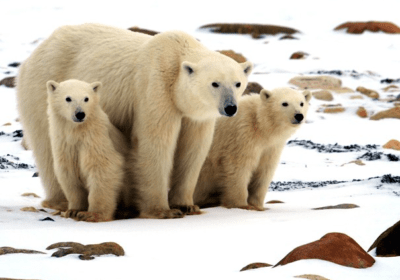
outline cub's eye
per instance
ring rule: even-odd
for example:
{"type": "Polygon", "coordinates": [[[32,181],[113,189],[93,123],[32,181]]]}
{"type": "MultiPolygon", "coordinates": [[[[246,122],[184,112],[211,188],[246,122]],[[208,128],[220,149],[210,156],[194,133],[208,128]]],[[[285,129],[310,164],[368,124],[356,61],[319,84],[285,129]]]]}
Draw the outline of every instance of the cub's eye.
{"type": "Polygon", "coordinates": [[[212,85],[214,88],[218,88],[219,86],[219,84],[215,82],[213,82],[212,85]]]}
{"type": "Polygon", "coordinates": [[[301,102],[300,105],[302,107],[305,105],[303,104],[305,103],[301,102]]]}
{"type": "Polygon", "coordinates": [[[289,105],[287,104],[289,103],[285,102],[281,104],[283,105],[281,106],[287,107],[289,105]]]}
{"type": "Polygon", "coordinates": [[[89,98],[87,96],[84,100],[84,102],[88,102],[89,100],[89,98]]]}
{"type": "Polygon", "coordinates": [[[68,97],[64,100],[66,100],[66,102],[71,102],[72,101],[70,97],[68,97]]]}
{"type": "Polygon", "coordinates": [[[236,86],[238,89],[241,85],[240,81],[239,83],[236,83],[236,86]]]}

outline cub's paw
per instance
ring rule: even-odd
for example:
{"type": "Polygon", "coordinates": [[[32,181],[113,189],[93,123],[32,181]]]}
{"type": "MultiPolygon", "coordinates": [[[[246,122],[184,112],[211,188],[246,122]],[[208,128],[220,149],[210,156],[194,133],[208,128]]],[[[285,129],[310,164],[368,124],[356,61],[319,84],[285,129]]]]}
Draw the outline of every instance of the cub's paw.
{"type": "Polygon", "coordinates": [[[163,209],[159,209],[149,212],[142,212],[140,215],[141,218],[149,218],[162,219],[166,219],[183,218],[184,216],[183,212],[181,210],[177,209],[167,209],[169,210],[163,209]]]}
{"type": "Polygon", "coordinates": [[[74,209],[70,209],[66,211],[61,215],[66,218],[71,218],[75,219],[77,215],[81,210],[74,209]]]}
{"type": "Polygon", "coordinates": [[[199,206],[195,205],[173,205],[169,207],[172,209],[178,209],[184,213],[184,214],[189,215],[198,215],[202,213],[200,210],[199,206]]]}

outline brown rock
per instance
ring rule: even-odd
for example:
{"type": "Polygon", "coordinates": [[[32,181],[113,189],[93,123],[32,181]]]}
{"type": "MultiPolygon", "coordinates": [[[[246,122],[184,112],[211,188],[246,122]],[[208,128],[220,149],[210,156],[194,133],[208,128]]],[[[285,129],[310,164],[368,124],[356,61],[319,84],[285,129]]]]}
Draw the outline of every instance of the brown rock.
{"type": "Polygon", "coordinates": [[[363,118],[367,118],[368,116],[368,114],[365,108],[361,106],[357,109],[356,113],[359,117],[363,118]]]}
{"type": "Polygon", "coordinates": [[[205,25],[200,27],[200,29],[208,29],[212,32],[216,33],[237,34],[251,34],[252,38],[258,39],[262,37],[262,35],[273,35],[281,33],[290,34],[298,33],[300,31],[290,28],[272,25],[250,24],[239,24],[235,23],[231,24],[227,23],[217,23],[215,24],[211,24],[205,25]]]}
{"type": "Polygon", "coordinates": [[[383,148],[389,149],[400,150],[400,142],[397,140],[393,139],[389,141],[384,145],[383,144],[383,148]]]}
{"type": "Polygon", "coordinates": [[[14,88],[15,86],[15,77],[7,77],[5,78],[0,81],[0,85],[3,85],[10,88],[14,88]]]}
{"type": "Polygon", "coordinates": [[[298,76],[294,78],[292,78],[289,82],[289,83],[297,86],[303,89],[334,89],[341,88],[342,83],[341,80],[333,77],[327,76],[298,76]]]}
{"type": "Polygon", "coordinates": [[[294,53],[293,53],[290,58],[291,59],[304,59],[310,54],[303,52],[299,51],[294,53]]]}
{"type": "Polygon", "coordinates": [[[41,197],[34,193],[23,193],[21,196],[25,197],[32,196],[36,198],[40,198],[41,197]]]}
{"type": "Polygon", "coordinates": [[[396,107],[383,111],[379,112],[376,114],[370,117],[370,120],[378,120],[386,118],[395,118],[400,119],[400,107],[396,107]]]}
{"type": "Polygon", "coordinates": [[[363,96],[359,95],[354,95],[356,96],[351,96],[350,99],[364,99],[363,96]]]}
{"type": "Polygon", "coordinates": [[[297,40],[299,39],[291,35],[288,34],[283,36],[278,40],[288,40],[286,39],[293,40],[297,40]]]}
{"type": "Polygon", "coordinates": [[[297,247],[287,255],[279,262],[274,266],[283,265],[303,259],[317,259],[329,261],[344,266],[356,268],[365,268],[370,267],[374,264],[375,260],[366,252],[351,238],[345,234],[339,233],[328,233],[321,238],[320,240],[297,247]]]}
{"type": "Polygon", "coordinates": [[[3,124],[3,126],[11,126],[12,124],[8,122],[8,123],[3,124]]]}
{"type": "Polygon", "coordinates": [[[263,88],[261,85],[255,82],[249,82],[243,94],[243,95],[247,95],[253,93],[258,93],[258,95],[263,88]]]}
{"type": "Polygon", "coordinates": [[[350,209],[357,208],[360,206],[353,204],[338,204],[340,205],[330,206],[316,208],[312,208],[312,210],[320,210],[337,209],[350,209]]]}
{"type": "Polygon", "coordinates": [[[265,203],[268,204],[277,204],[284,203],[284,202],[277,200],[272,200],[265,203]]]}
{"type": "Polygon", "coordinates": [[[273,265],[271,265],[266,263],[252,263],[242,268],[240,271],[244,271],[248,270],[261,268],[265,267],[269,267],[273,265]]]}
{"type": "Polygon", "coordinates": [[[236,62],[241,63],[246,62],[247,60],[242,54],[234,52],[233,50],[220,50],[222,51],[218,51],[218,52],[227,56],[235,60],[236,62]]]}
{"type": "Polygon", "coordinates": [[[398,221],[398,222],[389,228],[380,235],[371,246],[368,250],[368,252],[375,248],[376,248],[376,255],[379,257],[383,257],[400,256],[400,221],[398,221]]]}
{"type": "Polygon", "coordinates": [[[31,250],[21,249],[17,249],[10,247],[0,247],[0,255],[11,254],[19,253],[30,254],[46,254],[44,253],[39,251],[31,250]]]}
{"type": "Polygon", "coordinates": [[[390,85],[382,89],[383,91],[388,92],[395,92],[399,91],[399,87],[395,85],[390,85]]]}
{"type": "Polygon", "coordinates": [[[313,97],[319,100],[330,101],[334,100],[333,99],[333,96],[331,92],[327,90],[320,90],[322,91],[317,91],[312,93],[313,97]]]}
{"type": "Polygon", "coordinates": [[[377,32],[380,31],[391,34],[396,34],[400,33],[400,28],[394,24],[390,22],[381,22],[371,21],[369,22],[347,22],[336,27],[334,30],[346,29],[347,27],[347,33],[356,34],[361,34],[365,31],[377,32]]]}
{"type": "Polygon", "coordinates": [[[71,254],[82,254],[78,257],[82,260],[90,260],[94,259],[93,255],[98,256],[106,254],[113,254],[117,256],[124,256],[124,251],[122,247],[116,243],[112,242],[107,242],[99,244],[81,245],[83,244],[72,242],[61,242],[53,244],[46,248],[48,250],[59,248],[57,249],[59,250],[52,254],[52,257],[62,257],[71,254]]]}
{"type": "Polygon", "coordinates": [[[159,32],[151,30],[139,28],[140,27],[135,26],[135,27],[128,28],[128,30],[135,32],[137,32],[153,36],[159,33],[159,32]]]}
{"type": "Polygon", "coordinates": [[[300,278],[312,280],[330,280],[326,278],[318,275],[308,274],[304,274],[306,275],[295,276],[295,278],[300,278]]]}
{"type": "Polygon", "coordinates": [[[350,88],[346,87],[342,87],[340,88],[331,89],[336,93],[354,93],[354,90],[350,88]]]}
{"type": "Polygon", "coordinates": [[[341,113],[345,111],[345,108],[341,107],[328,107],[324,109],[323,112],[326,113],[341,113]]]}
{"type": "Polygon", "coordinates": [[[378,92],[375,91],[370,89],[365,88],[360,86],[356,90],[369,97],[375,99],[379,98],[379,96],[378,92]]]}
{"type": "Polygon", "coordinates": [[[28,212],[39,212],[39,210],[33,207],[24,207],[20,209],[21,211],[28,212]]]}

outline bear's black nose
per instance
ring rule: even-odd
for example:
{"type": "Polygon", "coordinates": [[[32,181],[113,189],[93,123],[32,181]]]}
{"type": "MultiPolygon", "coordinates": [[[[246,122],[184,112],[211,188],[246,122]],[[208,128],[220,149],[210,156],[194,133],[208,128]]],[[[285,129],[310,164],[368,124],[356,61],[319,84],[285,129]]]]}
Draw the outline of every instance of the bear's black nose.
{"type": "Polygon", "coordinates": [[[82,122],[85,117],[85,113],[83,112],[79,112],[75,114],[76,119],[80,122],[82,122]]]}
{"type": "Polygon", "coordinates": [[[237,106],[235,105],[228,105],[230,106],[226,106],[224,109],[225,112],[228,117],[234,116],[236,114],[237,110],[237,106]]]}
{"type": "Polygon", "coordinates": [[[295,114],[294,118],[295,118],[297,122],[298,120],[299,124],[304,118],[303,114],[295,114]]]}

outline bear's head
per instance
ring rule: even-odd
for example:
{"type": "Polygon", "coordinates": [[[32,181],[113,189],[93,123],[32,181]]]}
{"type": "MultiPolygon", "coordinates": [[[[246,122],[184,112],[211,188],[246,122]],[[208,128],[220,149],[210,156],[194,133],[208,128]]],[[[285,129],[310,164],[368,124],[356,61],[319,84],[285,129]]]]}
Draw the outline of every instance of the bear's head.
{"type": "Polygon", "coordinates": [[[179,96],[175,96],[177,107],[182,111],[184,115],[190,118],[201,120],[213,118],[220,116],[226,116],[231,117],[235,115],[238,109],[238,105],[237,101],[244,91],[247,85],[247,78],[253,68],[253,64],[250,62],[238,63],[232,59],[216,52],[215,56],[204,57],[195,63],[187,61],[181,62],[179,78],[177,80],[179,96]]]}
{"type": "Polygon", "coordinates": [[[51,80],[46,83],[48,95],[48,105],[51,107],[52,111],[72,122],[77,124],[85,122],[90,117],[97,106],[99,106],[99,98],[97,94],[102,86],[101,82],[95,82],[90,84],[79,80],[69,80],[59,83],[51,80]]]}
{"type": "Polygon", "coordinates": [[[261,100],[262,98],[262,104],[266,107],[263,111],[267,112],[268,115],[275,119],[278,118],[280,119],[274,122],[280,123],[286,126],[287,125],[295,127],[304,122],[308,111],[309,104],[312,94],[310,91],[306,90],[302,92],[289,88],[278,88],[271,91],[265,89],[261,90],[260,95],[261,100]]]}

